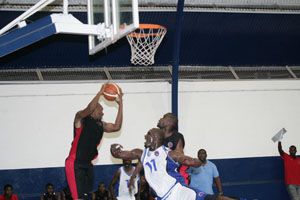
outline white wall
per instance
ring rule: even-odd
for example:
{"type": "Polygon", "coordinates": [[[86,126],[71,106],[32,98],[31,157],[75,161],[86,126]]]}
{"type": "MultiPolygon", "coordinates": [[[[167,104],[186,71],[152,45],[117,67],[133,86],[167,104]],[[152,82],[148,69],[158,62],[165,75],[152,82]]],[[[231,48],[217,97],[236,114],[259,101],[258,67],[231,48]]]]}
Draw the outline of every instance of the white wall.
{"type": "MultiPolygon", "coordinates": [[[[186,153],[194,156],[199,148],[206,148],[210,158],[227,158],[277,155],[276,145],[270,139],[278,130],[284,127],[288,130],[283,143],[286,150],[289,144],[294,144],[300,148],[299,122],[300,118],[300,81],[248,81],[200,82],[180,82],[179,105],[180,131],[185,135],[186,143],[186,153]]],[[[91,83],[55,84],[23,84],[0,85],[0,121],[1,125],[0,142],[0,169],[36,168],[41,167],[57,167],[64,166],[64,161],[69,151],[73,133],[72,123],[75,113],[86,106],[100,88],[101,83],[91,83]]],[[[165,82],[160,83],[154,82],[146,83],[118,83],[124,91],[124,118],[122,130],[117,133],[105,134],[99,149],[99,156],[95,164],[109,164],[119,162],[112,159],[109,152],[109,146],[113,143],[121,143],[127,149],[138,147],[143,147],[144,135],[150,128],[156,126],[158,119],[165,113],[170,111],[171,105],[170,84],[165,82]]],[[[104,106],[104,121],[113,121],[117,110],[115,104],[109,104],[101,99],[104,106]]]]}
{"type": "Polygon", "coordinates": [[[179,110],[180,130],[184,133],[186,140],[186,144],[185,153],[196,156],[198,148],[206,148],[209,158],[230,158],[243,157],[278,156],[277,145],[272,142],[270,138],[284,126],[288,131],[285,136],[283,142],[283,146],[286,152],[291,144],[296,145],[300,150],[300,81],[238,81],[216,82],[181,83],[180,91],[179,110]]]}

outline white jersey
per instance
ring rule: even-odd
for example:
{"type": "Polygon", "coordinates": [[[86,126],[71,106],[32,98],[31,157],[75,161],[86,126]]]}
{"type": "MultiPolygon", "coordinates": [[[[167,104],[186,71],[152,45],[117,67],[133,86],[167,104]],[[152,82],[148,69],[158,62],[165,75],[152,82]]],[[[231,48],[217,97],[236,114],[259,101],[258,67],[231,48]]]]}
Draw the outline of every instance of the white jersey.
{"type": "Polygon", "coordinates": [[[160,200],[204,200],[206,195],[205,193],[200,191],[196,191],[192,189],[182,185],[172,176],[168,174],[167,168],[171,169],[177,166],[174,164],[174,160],[168,156],[169,149],[163,146],[162,146],[154,151],[150,151],[149,148],[143,150],[142,161],[146,179],[150,186],[156,193],[160,200]]]}
{"type": "Polygon", "coordinates": [[[168,154],[169,150],[166,147],[162,146],[160,147],[154,151],[150,151],[149,148],[144,149],[142,157],[142,162],[146,179],[150,186],[156,193],[158,197],[163,198],[167,195],[167,194],[177,182],[176,179],[169,175],[167,171],[167,164],[168,154]]]}
{"type": "Polygon", "coordinates": [[[135,188],[132,193],[131,195],[128,187],[130,178],[135,168],[134,166],[133,169],[129,175],[124,169],[124,167],[120,167],[120,173],[119,184],[118,195],[117,199],[119,200],[124,199],[130,200],[133,199],[133,200],[135,199],[134,194],[138,193],[137,192],[137,186],[138,178],[135,179],[135,183],[134,184],[135,188]]]}

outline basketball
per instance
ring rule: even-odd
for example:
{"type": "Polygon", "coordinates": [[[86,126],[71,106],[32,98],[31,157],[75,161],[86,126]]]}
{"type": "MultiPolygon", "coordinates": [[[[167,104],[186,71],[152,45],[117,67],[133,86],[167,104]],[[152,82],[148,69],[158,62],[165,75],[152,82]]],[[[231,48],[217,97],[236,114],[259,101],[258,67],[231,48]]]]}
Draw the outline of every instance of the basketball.
{"type": "Polygon", "coordinates": [[[103,93],[105,99],[109,101],[113,101],[116,100],[116,99],[120,93],[120,88],[117,84],[113,83],[107,83],[105,86],[103,93]]]}

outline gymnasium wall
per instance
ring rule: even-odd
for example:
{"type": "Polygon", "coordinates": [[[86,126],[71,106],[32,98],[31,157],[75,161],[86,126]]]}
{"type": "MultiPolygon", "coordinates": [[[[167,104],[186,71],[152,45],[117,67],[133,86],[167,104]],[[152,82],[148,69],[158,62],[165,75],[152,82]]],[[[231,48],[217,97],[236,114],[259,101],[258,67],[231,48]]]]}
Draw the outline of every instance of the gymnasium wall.
{"type": "MultiPolygon", "coordinates": [[[[293,80],[283,81],[219,81],[197,82],[179,82],[179,129],[184,134],[186,142],[185,153],[194,157],[200,147],[207,150],[209,159],[213,159],[218,166],[225,191],[229,195],[243,196],[249,199],[288,199],[283,183],[282,164],[277,152],[277,145],[269,139],[284,126],[288,131],[283,140],[283,146],[286,151],[291,144],[300,147],[300,138],[298,125],[300,117],[300,82],[293,80]]],[[[21,199],[37,199],[47,181],[54,183],[59,191],[66,185],[63,166],[71,144],[73,132],[72,124],[75,113],[86,106],[100,88],[101,83],[81,83],[5,84],[0,85],[0,119],[1,123],[0,146],[0,186],[8,182],[13,184],[21,199]]],[[[125,149],[137,147],[143,148],[144,135],[150,127],[155,127],[159,118],[171,109],[171,85],[166,82],[149,82],[139,83],[119,82],[124,92],[124,118],[122,130],[116,133],[105,134],[99,149],[99,156],[95,162],[95,186],[101,180],[108,184],[112,175],[119,165],[119,160],[111,158],[109,151],[110,143],[122,143],[125,149]]],[[[101,99],[104,109],[104,121],[113,121],[117,110],[116,105],[101,99]]]]}
{"type": "Polygon", "coordinates": [[[180,131],[184,133],[187,141],[186,152],[194,156],[199,147],[206,149],[210,158],[237,158],[246,157],[277,156],[277,146],[271,141],[271,137],[282,128],[285,127],[288,131],[283,140],[283,144],[286,149],[292,144],[300,147],[300,129],[299,125],[300,121],[300,81],[248,81],[202,82],[196,83],[192,82],[180,83],[179,108],[180,131]]]}

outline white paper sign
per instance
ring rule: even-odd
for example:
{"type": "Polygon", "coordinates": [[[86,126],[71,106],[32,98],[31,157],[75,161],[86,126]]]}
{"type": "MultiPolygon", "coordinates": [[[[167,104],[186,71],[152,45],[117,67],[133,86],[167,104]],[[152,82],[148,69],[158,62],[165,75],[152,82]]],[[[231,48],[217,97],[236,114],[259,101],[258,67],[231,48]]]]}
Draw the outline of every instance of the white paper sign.
{"type": "Polygon", "coordinates": [[[273,142],[276,142],[282,140],[284,134],[287,132],[285,128],[283,128],[271,138],[273,142]]]}

